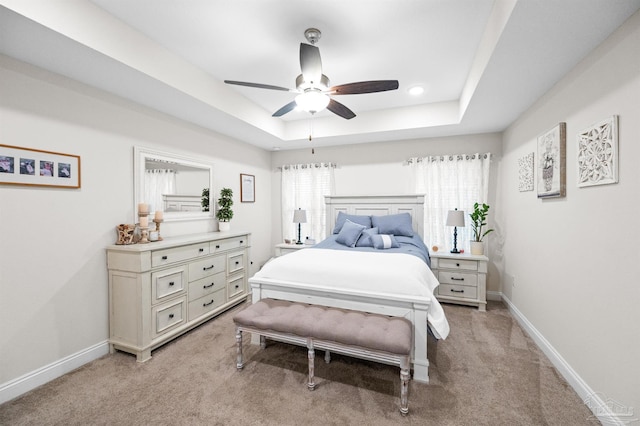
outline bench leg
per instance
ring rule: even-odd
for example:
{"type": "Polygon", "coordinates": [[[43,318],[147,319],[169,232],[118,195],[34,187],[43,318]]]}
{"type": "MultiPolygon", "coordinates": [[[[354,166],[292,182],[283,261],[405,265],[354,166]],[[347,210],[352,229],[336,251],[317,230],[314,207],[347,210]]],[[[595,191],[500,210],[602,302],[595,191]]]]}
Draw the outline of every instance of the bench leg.
{"type": "Polygon", "coordinates": [[[237,369],[239,370],[243,368],[243,364],[242,343],[242,331],[240,328],[236,328],[236,333],[237,355],[237,369]]]}
{"type": "Polygon", "coordinates": [[[330,351],[326,350],[324,359],[325,363],[329,364],[331,360],[331,355],[330,351]]]}
{"type": "Polygon", "coordinates": [[[408,386],[410,378],[410,371],[409,367],[410,363],[409,359],[408,359],[401,363],[400,375],[401,383],[400,408],[400,411],[403,416],[408,413],[408,386]]]}
{"type": "Polygon", "coordinates": [[[264,335],[260,335],[260,346],[263,351],[266,347],[266,337],[264,335]]]}
{"type": "Polygon", "coordinates": [[[315,353],[312,339],[308,337],[307,341],[308,353],[308,390],[314,390],[315,386],[314,377],[314,365],[315,353]]]}

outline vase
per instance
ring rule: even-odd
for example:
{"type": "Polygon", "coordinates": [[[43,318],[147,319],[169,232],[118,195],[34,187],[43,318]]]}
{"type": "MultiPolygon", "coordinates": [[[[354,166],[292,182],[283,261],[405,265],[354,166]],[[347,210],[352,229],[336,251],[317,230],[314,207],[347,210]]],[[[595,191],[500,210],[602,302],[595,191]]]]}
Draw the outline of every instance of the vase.
{"type": "Polygon", "coordinates": [[[474,255],[483,255],[484,253],[484,244],[483,242],[471,241],[470,244],[471,254],[474,255]]]}
{"type": "Polygon", "coordinates": [[[219,231],[222,232],[228,232],[230,229],[230,222],[221,222],[223,221],[219,222],[219,231]]]}

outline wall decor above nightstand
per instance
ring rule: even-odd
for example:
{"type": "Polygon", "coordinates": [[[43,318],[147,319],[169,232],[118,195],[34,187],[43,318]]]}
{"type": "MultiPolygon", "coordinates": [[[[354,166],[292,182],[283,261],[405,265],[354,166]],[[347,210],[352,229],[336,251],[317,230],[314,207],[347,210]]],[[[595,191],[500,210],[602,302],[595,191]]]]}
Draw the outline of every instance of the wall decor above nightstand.
{"type": "Polygon", "coordinates": [[[486,279],[488,259],[485,255],[455,254],[443,252],[430,253],[431,269],[441,285],[436,288],[435,295],[439,301],[473,306],[477,306],[480,311],[486,311],[486,279]]]}

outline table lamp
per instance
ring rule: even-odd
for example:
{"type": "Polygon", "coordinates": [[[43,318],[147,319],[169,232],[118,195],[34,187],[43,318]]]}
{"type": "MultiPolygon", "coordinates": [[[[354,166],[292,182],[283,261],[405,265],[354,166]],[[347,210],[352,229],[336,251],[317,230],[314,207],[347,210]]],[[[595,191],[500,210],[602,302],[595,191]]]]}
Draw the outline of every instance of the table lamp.
{"type": "Polygon", "coordinates": [[[455,210],[449,210],[446,221],[446,226],[454,226],[454,239],[453,248],[450,253],[460,253],[457,248],[457,227],[465,227],[465,219],[464,212],[460,211],[456,208],[455,210]]]}
{"type": "Polygon", "coordinates": [[[307,222],[306,215],[306,210],[302,210],[299,208],[298,210],[294,211],[293,222],[298,224],[298,239],[295,244],[303,244],[301,240],[301,223],[305,223],[307,222]]]}

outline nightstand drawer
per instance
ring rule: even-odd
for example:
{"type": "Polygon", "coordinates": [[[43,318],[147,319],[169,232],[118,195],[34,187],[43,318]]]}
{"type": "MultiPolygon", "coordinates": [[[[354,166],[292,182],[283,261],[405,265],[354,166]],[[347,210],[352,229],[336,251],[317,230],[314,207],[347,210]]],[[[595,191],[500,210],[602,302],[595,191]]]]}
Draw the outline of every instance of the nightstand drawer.
{"type": "Polygon", "coordinates": [[[456,272],[454,271],[444,271],[440,270],[438,274],[438,281],[442,284],[449,284],[463,286],[470,286],[477,287],[478,282],[478,278],[477,274],[456,272]]]}
{"type": "Polygon", "coordinates": [[[473,260],[446,259],[439,259],[439,269],[453,269],[473,271],[477,271],[478,267],[478,262],[473,260]]]}
{"type": "Polygon", "coordinates": [[[472,287],[457,285],[445,284],[441,284],[438,288],[438,294],[442,296],[449,296],[458,298],[473,299],[477,299],[477,287],[472,287]]]}

